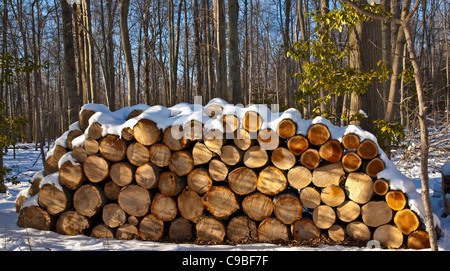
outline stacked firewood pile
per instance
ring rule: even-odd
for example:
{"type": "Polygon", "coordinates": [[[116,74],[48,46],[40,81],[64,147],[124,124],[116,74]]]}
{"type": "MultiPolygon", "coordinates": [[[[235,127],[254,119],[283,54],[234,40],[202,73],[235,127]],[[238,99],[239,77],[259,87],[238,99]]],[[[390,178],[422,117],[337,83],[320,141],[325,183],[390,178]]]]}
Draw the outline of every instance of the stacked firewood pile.
{"type": "Polygon", "coordinates": [[[103,113],[84,108],[80,113],[79,122],[61,137],[46,161],[44,174],[35,180],[29,191],[17,199],[18,226],[57,231],[67,235],[84,234],[100,238],[135,239],[174,242],[224,243],[259,242],[283,243],[316,239],[323,235],[338,243],[351,239],[363,241],[378,240],[384,248],[424,248],[429,246],[428,235],[420,218],[408,205],[408,194],[390,188],[389,180],[377,179],[377,174],[385,169],[385,163],[380,157],[381,152],[376,142],[354,133],[348,133],[338,139],[333,139],[329,125],[312,121],[307,129],[291,118],[278,119],[275,126],[264,125],[265,118],[257,111],[247,110],[241,114],[225,114],[223,105],[212,103],[202,108],[202,116],[221,123],[223,129],[205,129],[205,122],[192,119],[180,125],[172,125],[161,129],[157,120],[146,119],[145,110],[134,110],[122,119],[114,119],[120,133],[104,134],[111,123],[102,123],[101,118],[90,118],[103,113]],[[134,123],[130,128],[121,124],[134,123]]]}

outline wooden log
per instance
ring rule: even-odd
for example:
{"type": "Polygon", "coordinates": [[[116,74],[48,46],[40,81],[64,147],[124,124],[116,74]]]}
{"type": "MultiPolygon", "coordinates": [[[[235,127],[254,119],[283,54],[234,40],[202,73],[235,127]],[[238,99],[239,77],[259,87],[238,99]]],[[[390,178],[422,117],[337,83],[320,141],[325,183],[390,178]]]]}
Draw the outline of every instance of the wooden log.
{"type": "Polygon", "coordinates": [[[163,172],[159,175],[158,186],[159,191],[164,195],[169,197],[173,196],[177,196],[186,186],[186,178],[184,177],[180,177],[175,174],[174,173],[169,171],[170,172],[163,172]]]}
{"type": "Polygon", "coordinates": [[[72,143],[73,140],[79,136],[80,136],[84,133],[80,130],[73,130],[69,132],[67,136],[67,145],[70,150],[74,149],[73,148],[72,143]]]}
{"type": "Polygon", "coordinates": [[[385,198],[386,202],[391,209],[395,211],[397,211],[401,210],[405,207],[407,202],[406,199],[405,195],[400,191],[392,190],[388,192],[387,192],[385,196],[385,198]]]}
{"type": "Polygon", "coordinates": [[[229,170],[229,166],[227,165],[219,159],[217,158],[213,158],[209,163],[208,170],[210,177],[215,181],[225,181],[228,175],[229,170]]]}
{"type": "Polygon", "coordinates": [[[187,184],[191,190],[199,194],[203,194],[210,190],[212,186],[212,180],[209,175],[207,170],[203,168],[196,168],[188,174],[187,179],[187,184]]]}
{"type": "Polygon", "coordinates": [[[138,228],[135,226],[127,223],[119,227],[116,231],[115,238],[121,240],[129,240],[138,239],[139,237],[139,235],[138,228]]]}
{"type": "Polygon", "coordinates": [[[319,206],[321,201],[320,193],[315,187],[309,186],[302,189],[301,188],[300,195],[300,200],[303,206],[307,208],[313,209],[319,206]]]}
{"type": "Polygon", "coordinates": [[[393,213],[390,207],[386,203],[385,201],[371,201],[361,206],[361,216],[363,221],[367,226],[372,227],[378,227],[391,221],[393,216],[393,213]]]}
{"type": "Polygon", "coordinates": [[[302,220],[298,220],[293,223],[291,229],[294,240],[298,241],[299,242],[305,241],[313,239],[318,239],[320,236],[321,230],[316,226],[312,220],[308,219],[300,219],[302,220]]]}
{"type": "Polygon", "coordinates": [[[302,153],[300,157],[300,163],[309,169],[314,169],[318,167],[320,163],[320,156],[317,150],[313,149],[308,149],[302,153]]]}
{"type": "Polygon", "coordinates": [[[136,171],[133,165],[127,162],[118,162],[111,165],[109,174],[112,181],[121,187],[123,187],[132,183],[135,178],[135,171],[136,171]]]}
{"type": "Polygon", "coordinates": [[[314,209],[313,214],[313,220],[317,227],[321,229],[327,229],[329,228],[335,223],[336,219],[336,215],[334,210],[332,207],[325,205],[320,205],[314,209]]]}
{"type": "Polygon", "coordinates": [[[243,151],[233,145],[224,145],[221,150],[222,154],[221,152],[220,158],[224,163],[228,165],[233,166],[240,162],[242,159],[243,155],[243,151]]]}
{"type": "Polygon", "coordinates": [[[370,230],[367,225],[366,225],[362,222],[358,221],[354,221],[347,224],[346,228],[346,232],[348,236],[352,239],[362,241],[367,241],[371,240],[372,234],[370,230]]]}
{"type": "MultiPolygon", "coordinates": [[[[33,196],[39,193],[40,189],[40,183],[41,181],[44,176],[42,175],[39,176],[39,178],[37,175],[33,176],[31,181],[31,185],[28,192],[29,192],[30,196],[33,196]]],[[[39,172],[38,174],[40,174],[39,172]]]]}
{"type": "Polygon", "coordinates": [[[223,125],[225,134],[226,133],[233,133],[238,129],[239,125],[239,121],[237,117],[237,116],[229,114],[230,115],[223,115],[222,120],[223,125]]]}
{"type": "Polygon", "coordinates": [[[351,222],[358,218],[360,214],[360,209],[361,211],[360,205],[355,202],[350,200],[346,200],[340,205],[336,208],[336,212],[337,216],[341,221],[346,222],[351,222]]]}
{"type": "Polygon", "coordinates": [[[382,196],[386,195],[386,194],[389,190],[389,185],[388,181],[387,181],[383,179],[378,179],[373,182],[373,190],[376,195],[382,196]]]}
{"type": "Polygon", "coordinates": [[[59,161],[61,157],[65,155],[67,152],[66,148],[62,146],[58,145],[55,145],[55,146],[53,150],[53,155],[56,159],[57,160],[59,161]]]}
{"type": "Polygon", "coordinates": [[[89,125],[88,132],[89,137],[95,139],[93,140],[97,140],[101,138],[103,133],[103,129],[101,124],[97,122],[93,122],[93,123],[89,125]]]}
{"type": "Polygon", "coordinates": [[[90,236],[95,238],[104,239],[108,238],[109,239],[113,239],[115,235],[115,229],[113,229],[109,227],[103,223],[97,225],[92,228],[90,236]]]}
{"type": "Polygon", "coordinates": [[[121,188],[121,187],[116,184],[112,181],[109,181],[105,183],[103,188],[103,192],[105,196],[108,200],[116,201],[118,198],[121,188]]]}
{"type": "Polygon", "coordinates": [[[139,224],[141,220],[141,218],[140,217],[132,216],[128,216],[127,222],[132,225],[137,227],[139,224]]]}
{"type": "Polygon", "coordinates": [[[179,176],[185,176],[189,174],[193,169],[194,168],[192,156],[188,153],[184,151],[179,151],[172,153],[172,154],[169,160],[169,170],[173,172],[179,176]]]}
{"type": "Polygon", "coordinates": [[[360,156],[357,153],[353,152],[347,152],[342,158],[342,164],[345,171],[349,173],[356,171],[360,168],[362,164],[362,160],[360,156]]]}
{"type": "Polygon", "coordinates": [[[340,142],[336,140],[328,140],[328,141],[321,145],[319,149],[319,156],[325,160],[332,163],[336,163],[340,161],[342,157],[343,153],[343,149],[340,142]]]}
{"type": "Polygon", "coordinates": [[[205,217],[200,219],[196,225],[196,240],[202,243],[214,244],[223,243],[226,235],[226,230],[224,226],[221,222],[214,218],[210,217],[205,217]]]}
{"type": "Polygon", "coordinates": [[[257,141],[261,148],[265,150],[274,150],[279,147],[280,143],[280,139],[279,136],[275,130],[269,129],[260,129],[257,135],[257,141]]]}
{"type": "Polygon", "coordinates": [[[297,126],[291,119],[284,119],[280,121],[277,127],[277,132],[280,137],[284,139],[290,138],[296,134],[297,126]]]}
{"type": "Polygon", "coordinates": [[[340,187],[338,186],[332,185],[324,188],[321,192],[321,198],[322,202],[331,207],[336,207],[340,205],[345,201],[346,197],[344,190],[340,187]]]}
{"type": "Polygon", "coordinates": [[[259,174],[257,182],[257,190],[264,194],[272,196],[278,194],[286,188],[287,184],[287,180],[284,174],[281,170],[277,168],[272,166],[268,166],[263,169],[259,174]]]}
{"type": "Polygon", "coordinates": [[[360,145],[360,141],[359,136],[353,133],[349,133],[349,134],[344,135],[342,139],[342,143],[345,149],[358,149],[356,148],[360,145]]]}
{"type": "Polygon", "coordinates": [[[262,221],[267,218],[270,217],[273,211],[273,203],[272,199],[265,195],[260,193],[254,193],[244,198],[242,202],[242,208],[246,215],[251,219],[257,221],[262,221]]]}
{"type": "Polygon", "coordinates": [[[344,185],[348,198],[354,201],[359,204],[364,204],[368,202],[372,198],[373,194],[373,183],[371,177],[364,173],[358,172],[353,172],[348,175],[344,185]]]}
{"type": "Polygon", "coordinates": [[[88,155],[84,147],[79,146],[75,146],[77,147],[74,147],[71,154],[74,159],[79,163],[83,163],[85,159],[86,159],[88,155]]]}
{"type": "Polygon", "coordinates": [[[312,182],[315,186],[320,187],[325,187],[333,185],[339,185],[341,182],[345,177],[345,173],[343,168],[342,163],[338,162],[339,163],[335,163],[319,167],[313,170],[312,177],[312,182]]]}
{"type": "Polygon", "coordinates": [[[184,136],[184,132],[182,126],[178,125],[174,125],[176,126],[171,126],[167,128],[164,132],[163,137],[163,141],[166,146],[168,146],[171,151],[179,151],[185,148],[190,144],[190,140],[185,137],[184,136]]]}
{"type": "Polygon", "coordinates": [[[379,158],[375,158],[365,165],[365,172],[371,177],[372,177],[376,178],[378,173],[384,170],[385,169],[385,165],[383,161],[379,158]]]}
{"type": "Polygon", "coordinates": [[[312,145],[321,145],[325,143],[330,137],[330,133],[328,129],[324,124],[317,123],[310,126],[307,133],[307,137],[309,141],[312,145]]]}
{"type": "Polygon", "coordinates": [[[45,184],[41,186],[38,198],[38,202],[40,206],[46,209],[49,214],[54,216],[58,215],[72,207],[72,193],[66,188],[62,187],[62,191],[61,189],[52,184],[45,184]]]}
{"type": "Polygon", "coordinates": [[[282,170],[287,170],[291,168],[295,165],[296,161],[294,154],[290,152],[287,148],[282,147],[278,147],[272,152],[271,159],[272,163],[278,168],[282,170]]]}
{"type": "Polygon", "coordinates": [[[18,195],[15,202],[15,209],[16,213],[20,213],[21,208],[23,203],[28,199],[28,197],[23,195],[18,195]]]}
{"type": "Polygon", "coordinates": [[[393,225],[387,224],[377,227],[373,234],[373,239],[379,242],[381,246],[392,249],[400,248],[403,244],[404,238],[402,233],[398,228],[393,225]]]}
{"type": "Polygon", "coordinates": [[[135,172],[135,179],[137,184],[142,187],[146,189],[150,189],[155,188],[157,187],[159,178],[160,176],[158,167],[153,164],[149,162],[138,167],[135,172]]]}
{"type": "Polygon", "coordinates": [[[407,247],[411,249],[425,249],[430,248],[430,244],[429,235],[426,231],[421,230],[417,230],[408,235],[407,242],[407,247]]]}
{"type": "Polygon", "coordinates": [[[149,149],[149,160],[155,165],[159,167],[167,167],[169,164],[169,160],[171,156],[172,153],[168,147],[164,144],[160,143],[157,143],[152,145],[149,149]]]}
{"type": "Polygon", "coordinates": [[[143,113],[143,110],[137,109],[136,109],[131,112],[129,114],[126,119],[128,120],[132,118],[134,118],[138,116],[143,113]]]}
{"type": "Polygon", "coordinates": [[[121,189],[118,199],[118,203],[120,206],[127,214],[138,217],[144,216],[148,212],[151,202],[151,196],[148,190],[142,187],[137,185],[131,184],[121,189]]]}
{"type": "Polygon", "coordinates": [[[99,152],[99,145],[98,141],[92,138],[89,137],[85,139],[83,147],[85,149],[86,153],[88,156],[96,154],[99,152]]]}
{"type": "Polygon", "coordinates": [[[183,130],[184,132],[184,137],[188,138],[188,139],[193,141],[196,140],[201,140],[203,137],[203,133],[204,127],[203,123],[200,122],[195,120],[191,120],[190,122],[186,123],[183,130]]]}
{"type": "Polygon", "coordinates": [[[239,129],[236,130],[234,134],[234,144],[240,149],[244,151],[248,150],[251,146],[255,145],[256,141],[256,140],[251,138],[250,133],[244,129],[239,128],[239,129]]]}
{"type": "Polygon", "coordinates": [[[32,228],[40,230],[48,231],[53,229],[54,223],[55,222],[54,217],[49,214],[46,210],[38,206],[32,206],[25,207],[21,209],[19,215],[17,225],[23,228],[32,228]]]}
{"type": "Polygon", "coordinates": [[[150,161],[149,149],[145,146],[137,142],[132,142],[134,143],[129,144],[126,151],[126,156],[128,161],[132,164],[136,166],[140,166],[150,161]]]}
{"type": "Polygon", "coordinates": [[[340,224],[333,224],[328,230],[328,235],[330,238],[332,240],[336,242],[341,242],[345,240],[346,234],[344,226],[340,224]]]}
{"type": "Polygon", "coordinates": [[[217,130],[211,130],[205,134],[203,142],[206,147],[214,154],[220,155],[222,150],[222,146],[224,145],[226,141],[224,135],[221,131],[217,130]]]}
{"type": "Polygon", "coordinates": [[[257,230],[258,234],[258,242],[277,243],[289,242],[289,231],[288,227],[276,218],[268,218],[260,223],[257,230]]]}
{"type": "Polygon", "coordinates": [[[75,190],[79,188],[84,182],[86,179],[85,174],[84,176],[82,165],[75,165],[71,163],[73,162],[68,161],[61,165],[61,166],[59,170],[59,178],[60,184],[67,188],[71,190],[75,190]]]}
{"type": "Polygon", "coordinates": [[[181,193],[177,198],[177,203],[180,214],[186,219],[192,222],[197,223],[202,216],[204,211],[204,206],[201,198],[196,192],[186,189],[181,192],[181,193]]]}
{"type": "Polygon", "coordinates": [[[262,124],[262,120],[258,113],[254,111],[250,111],[250,110],[246,112],[243,119],[242,120],[242,124],[243,128],[249,132],[256,132],[260,129],[262,124]]]}
{"type": "Polygon", "coordinates": [[[269,160],[269,157],[267,151],[259,146],[260,145],[255,145],[246,150],[243,157],[243,162],[247,168],[259,168],[264,166],[268,164],[269,160]]]}
{"type": "Polygon", "coordinates": [[[52,155],[51,155],[47,157],[44,163],[44,175],[46,176],[53,173],[58,172],[59,168],[58,169],[58,164],[59,160],[56,160],[56,157],[52,155]]]}
{"type": "Polygon", "coordinates": [[[239,195],[246,195],[251,193],[256,190],[257,179],[257,175],[252,169],[245,167],[239,167],[230,172],[228,176],[228,184],[231,190],[235,193],[239,195]]]}
{"type": "Polygon", "coordinates": [[[87,217],[91,217],[99,213],[102,209],[106,202],[106,198],[103,193],[103,191],[98,185],[90,184],[85,184],[78,189],[75,193],[73,197],[73,205],[75,209],[78,213],[87,217]]]}
{"type": "Polygon", "coordinates": [[[310,184],[312,180],[312,176],[311,171],[307,168],[303,166],[298,165],[290,169],[287,174],[287,179],[290,185],[296,189],[302,189],[310,184]]]}
{"type": "Polygon", "coordinates": [[[91,156],[88,156],[83,163],[83,169],[84,173],[88,180],[94,183],[98,183],[106,179],[109,175],[109,162],[108,162],[102,157],[95,155],[91,156]]]}
{"type": "Polygon", "coordinates": [[[194,239],[194,231],[192,223],[188,220],[182,217],[179,217],[171,222],[168,234],[170,240],[173,241],[182,242],[190,241],[194,239]]]}
{"type": "Polygon", "coordinates": [[[106,159],[112,162],[118,162],[124,159],[126,154],[127,146],[126,142],[119,137],[120,136],[114,135],[108,134],[108,135],[100,140],[99,147],[99,151],[102,156],[106,159]]]}
{"type": "Polygon", "coordinates": [[[368,160],[371,159],[375,158],[378,154],[378,147],[376,143],[368,139],[367,139],[363,141],[362,141],[358,147],[357,150],[357,154],[364,159],[368,160]]]}
{"type": "Polygon", "coordinates": [[[213,153],[209,148],[208,149],[204,143],[199,141],[200,142],[195,143],[195,144],[192,151],[192,155],[194,166],[208,163],[212,158],[213,157],[213,153]]]}
{"type": "Polygon", "coordinates": [[[293,191],[290,191],[279,194],[274,197],[274,213],[277,219],[284,223],[284,224],[289,225],[300,219],[302,216],[302,205],[300,201],[297,193],[293,191]]]}
{"type": "Polygon", "coordinates": [[[149,214],[142,218],[138,228],[139,232],[139,235],[142,240],[155,241],[159,240],[163,237],[164,233],[164,222],[156,217],[156,216],[152,214],[149,214]]]}
{"type": "Polygon", "coordinates": [[[420,222],[417,216],[414,212],[409,209],[404,209],[397,212],[394,217],[394,222],[397,227],[403,234],[408,235],[417,230],[420,224],[420,222]]]}
{"type": "Polygon", "coordinates": [[[215,104],[211,104],[204,107],[203,113],[213,119],[215,119],[222,115],[223,109],[221,105],[215,104]]]}
{"type": "Polygon", "coordinates": [[[119,227],[123,225],[127,222],[127,216],[124,210],[116,203],[110,203],[103,206],[102,215],[102,219],[105,225],[111,228],[115,228],[119,227]]]}
{"type": "Polygon", "coordinates": [[[133,141],[134,139],[134,132],[131,127],[124,127],[121,132],[121,136],[124,140],[129,141],[133,141]]]}
{"type": "Polygon", "coordinates": [[[226,232],[228,240],[232,242],[240,243],[249,242],[253,242],[257,237],[257,227],[255,222],[246,216],[242,215],[241,216],[237,216],[230,220],[227,226],[226,232]]]}
{"type": "Polygon", "coordinates": [[[235,212],[240,208],[236,196],[229,188],[216,186],[210,189],[206,193],[202,198],[202,201],[206,209],[215,217],[219,219],[225,219],[235,212]]]}
{"type": "Polygon", "coordinates": [[[82,130],[85,131],[89,125],[89,120],[92,115],[95,114],[95,111],[86,109],[83,109],[79,114],[78,119],[79,125],[82,130]]]}
{"type": "Polygon", "coordinates": [[[60,215],[56,223],[56,232],[60,234],[69,235],[76,235],[85,234],[91,226],[91,222],[86,216],[82,215],[75,211],[66,211],[60,215]]]}
{"type": "Polygon", "coordinates": [[[154,144],[160,140],[160,132],[156,125],[153,121],[146,119],[140,119],[133,128],[134,137],[136,141],[146,146],[149,146],[154,144]]]}
{"type": "Polygon", "coordinates": [[[151,213],[157,217],[159,219],[163,221],[172,221],[177,216],[178,212],[177,205],[174,199],[171,198],[159,193],[153,199],[151,206],[151,213]]]}
{"type": "Polygon", "coordinates": [[[287,146],[288,148],[294,155],[299,156],[306,150],[308,149],[309,145],[307,138],[301,135],[294,135],[293,137],[289,138],[289,140],[287,142],[287,146]]]}

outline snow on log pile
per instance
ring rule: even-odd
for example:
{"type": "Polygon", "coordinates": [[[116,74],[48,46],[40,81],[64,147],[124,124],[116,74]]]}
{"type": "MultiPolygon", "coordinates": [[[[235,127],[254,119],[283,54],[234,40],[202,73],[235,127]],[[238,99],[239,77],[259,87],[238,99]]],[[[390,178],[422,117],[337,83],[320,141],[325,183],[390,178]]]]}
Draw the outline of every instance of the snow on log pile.
{"type": "Polygon", "coordinates": [[[273,113],[266,105],[234,106],[220,99],[213,99],[206,106],[182,103],[171,107],[138,105],[111,112],[104,105],[86,104],[80,112],[79,119],[56,142],[54,147],[47,155],[44,172],[37,173],[30,188],[19,195],[16,204],[19,226],[53,231],[68,235],[84,234],[100,238],[134,239],[175,242],[196,241],[209,244],[251,242],[285,243],[319,238],[322,233],[337,243],[351,239],[363,241],[377,240],[384,248],[429,248],[428,234],[423,221],[423,203],[412,182],[400,173],[379,147],[374,136],[356,126],[336,127],[320,116],[312,120],[302,119],[300,113],[294,109],[273,113]]]}

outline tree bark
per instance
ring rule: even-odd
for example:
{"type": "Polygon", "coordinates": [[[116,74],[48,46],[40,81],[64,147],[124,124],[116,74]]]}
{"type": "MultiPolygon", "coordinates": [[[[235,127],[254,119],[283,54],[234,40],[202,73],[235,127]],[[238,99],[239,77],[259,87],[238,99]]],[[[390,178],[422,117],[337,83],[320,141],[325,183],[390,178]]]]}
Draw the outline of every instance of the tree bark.
{"type": "Polygon", "coordinates": [[[229,64],[228,67],[229,68],[230,88],[228,98],[233,104],[241,103],[242,99],[241,85],[240,70],[240,55],[239,44],[238,27],[238,23],[239,7],[238,0],[228,0],[228,46],[229,50],[228,57],[229,64]]]}
{"type": "Polygon", "coordinates": [[[120,12],[120,33],[122,45],[123,52],[127,70],[128,97],[127,96],[128,106],[135,105],[137,103],[135,83],[136,80],[131,51],[131,46],[130,42],[128,25],[127,21],[128,17],[128,13],[130,4],[130,0],[119,0],[120,12]]]}

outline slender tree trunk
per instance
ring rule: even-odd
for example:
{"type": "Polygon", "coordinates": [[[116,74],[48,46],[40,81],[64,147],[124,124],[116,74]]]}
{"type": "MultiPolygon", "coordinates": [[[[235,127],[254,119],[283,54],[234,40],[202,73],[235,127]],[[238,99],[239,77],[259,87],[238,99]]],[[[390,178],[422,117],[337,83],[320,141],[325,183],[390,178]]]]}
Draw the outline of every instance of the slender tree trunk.
{"type": "Polygon", "coordinates": [[[130,0],[120,0],[119,4],[120,8],[120,33],[125,62],[126,64],[127,75],[128,97],[128,105],[130,106],[136,104],[136,93],[135,82],[136,82],[134,69],[132,57],[131,52],[131,46],[130,42],[128,25],[127,21],[129,8],[130,4],[130,0]]]}
{"type": "Polygon", "coordinates": [[[216,40],[217,54],[216,67],[217,81],[216,85],[218,97],[222,98],[226,100],[231,101],[231,95],[228,91],[227,86],[227,76],[226,43],[225,31],[226,27],[225,16],[225,5],[224,0],[214,0],[214,18],[216,34],[216,40]]]}
{"type": "Polygon", "coordinates": [[[436,233],[435,229],[434,218],[429,193],[428,159],[429,146],[428,135],[428,129],[426,121],[426,107],[425,103],[422,76],[420,72],[420,68],[416,59],[415,51],[410,28],[410,22],[402,17],[404,31],[410,59],[414,70],[414,75],[416,88],[419,107],[419,116],[418,114],[420,128],[421,142],[421,172],[422,194],[422,198],[425,208],[426,224],[430,237],[431,250],[438,250],[436,233]]]}
{"type": "Polygon", "coordinates": [[[228,0],[228,32],[229,56],[228,54],[229,64],[230,90],[231,98],[229,95],[228,97],[233,104],[237,104],[242,102],[241,91],[240,64],[239,44],[238,27],[238,21],[239,9],[238,0],[228,0]]]}
{"type": "Polygon", "coordinates": [[[79,98],[77,84],[75,75],[76,73],[75,59],[73,37],[72,14],[69,6],[66,0],[61,0],[63,29],[64,57],[65,83],[65,87],[67,92],[68,102],[68,119],[69,123],[74,123],[72,122],[78,121],[78,113],[80,109],[81,105],[80,96],[79,98]]]}
{"type": "Polygon", "coordinates": [[[198,0],[193,0],[193,19],[194,41],[194,58],[196,74],[195,89],[194,95],[199,97],[202,93],[203,78],[202,77],[201,53],[200,43],[199,24],[200,19],[199,14],[199,9],[198,0]]]}

